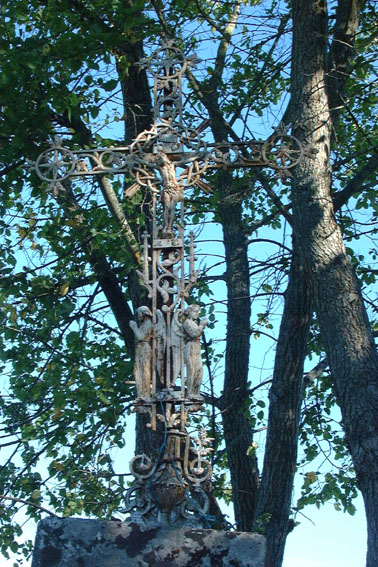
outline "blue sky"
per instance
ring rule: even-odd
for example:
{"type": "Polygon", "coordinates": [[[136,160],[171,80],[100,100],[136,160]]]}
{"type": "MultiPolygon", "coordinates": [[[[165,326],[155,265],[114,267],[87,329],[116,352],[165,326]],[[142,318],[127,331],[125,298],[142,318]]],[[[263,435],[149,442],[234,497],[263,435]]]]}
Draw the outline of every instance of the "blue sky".
{"type": "Polygon", "coordinates": [[[304,510],[304,514],[312,520],[313,524],[304,518],[301,519],[301,525],[296,527],[294,531],[288,536],[283,567],[364,567],[366,558],[366,523],[362,498],[358,498],[357,513],[353,517],[348,514],[336,511],[331,503],[326,504],[318,510],[313,506],[304,510]]]}

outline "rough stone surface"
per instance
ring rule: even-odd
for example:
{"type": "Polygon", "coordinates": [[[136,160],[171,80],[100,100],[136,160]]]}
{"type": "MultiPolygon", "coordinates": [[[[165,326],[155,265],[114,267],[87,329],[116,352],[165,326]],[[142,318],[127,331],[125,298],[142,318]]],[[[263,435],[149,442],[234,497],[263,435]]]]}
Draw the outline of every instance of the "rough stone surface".
{"type": "Polygon", "coordinates": [[[34,551],[32,567],[220,567],[264,567],[265,540],[262,535],[238,532],[225,532],[208,529],[200,529],[165,527],[147,528],[135,523],[72,518],[59,519],[48,518],[39,522],[34,551]]]}

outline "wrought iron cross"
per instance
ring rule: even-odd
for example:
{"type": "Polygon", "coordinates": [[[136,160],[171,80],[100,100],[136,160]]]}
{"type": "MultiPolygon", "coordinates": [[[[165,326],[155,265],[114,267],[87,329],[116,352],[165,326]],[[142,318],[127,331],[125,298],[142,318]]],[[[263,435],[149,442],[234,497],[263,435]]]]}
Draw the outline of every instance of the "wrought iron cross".
{"type": "Polygon", "coordinates": [[[204,485],[211,476],[211,466],[205,457],[210,452],[209,441],[202,429],[194,440],[187,433],[187,416],[202,409],[204,400],[200,394],[202,371],[200,338],[207,321],[199,319],[199,307],[195,304],[186,305],[190,290],[196,283],[194,236],[190,234],[189,252],[187,257],[184,245],[184,189],[194,186],[209,190],[202,177],[210,169],[227,168],[271,167],[281,176],[286,176],[302,157],[303,150],[299,141],[280,127],[265,141],[207,143],[199,130],[183,124],[182,80],[188,66],[195,63],[195,58],[188,58],[171,42],[166,42],[139,65],[148,68],[154,79],[154,123],[150,130],[144,131],[128,146],[123,147],[73,151],[62,146],[60,139],[56,138],[54,144],[40,155],[33,166],[38,176],[57,192],[65,178],[126,173],[135,180],[125,193],[128,198],[140,190],[151,195],[152,234],[144,233],[142,245],[142,264],[139,273],[141,282],[147,289],[151,304],[137,308],[136,319],[130,324],[135,336],[136,350],[134,373],[137,390],[135,409],[149,417],[148,427],[155,431],[160,423],[165,433],[161,452],[154,458],[139,454],[131,461],[130,469],[137,482],[127,491],[126,508],[133,518],[151,524],[186,522],[197,525],[206,517],[208,502],[204,485]]]}

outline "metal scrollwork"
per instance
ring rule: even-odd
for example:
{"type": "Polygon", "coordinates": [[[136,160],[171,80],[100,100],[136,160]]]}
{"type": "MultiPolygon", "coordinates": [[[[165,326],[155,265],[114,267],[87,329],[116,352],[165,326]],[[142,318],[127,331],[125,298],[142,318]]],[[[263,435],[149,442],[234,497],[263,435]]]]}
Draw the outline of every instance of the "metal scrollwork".
{"type": "Polygon", "coordinates": [[[185,475],[193,484],[201,484],[210,478],[212,473],[212,468],[210,462],[203,458],[213,450],[210,448],[205,446],[210,443],[213,439],[207,437],[205,430],[202,429],[199,435],[199,437],[192,440],[196,445],[196,457],[191,460],[189,459],[190,449],[190,441],[188,438],[186,442],[184,464],[185,475]]]}
{"type": "Polygon", "coordinates": [[[205,516],[209,508],[209,498],[204,490],[195,490],[190,500],[188,500],[181,505],[181,515],[189,521],[191,521],[199,515],[201,516],[205,516]]]}
{"type": "Polygon", "coordinates": [[[172,40],[162,42],[161,46],[149,57],[144,58],[139,64],[142,67],[147,67],[154,79],[154,111],[155,123],[159,121],[164,121],[172,123],[182,123],[182,80],[188,66],[195,63],[195,58],[191,57],[187,58],[181,50],[177,48],[172,40]]]}
{"type": "Polygon", "coordinates": [[[157,468],[152,461],[151,458],[144,454],[136,455],[132,460],[129,465],[130,471],[134,476],[136,478],[141,480],[143,479],[145,480],[149,478],[153,475],[157,468]]]}
{"type": "Polygon", "coordinates": [[[211,441],[204,434],[203,429],[197,439],[191,439],[188,434],[182,433],[175,429],[181,419],[177,413],[170,416],[171,423],[167,424],[168,430],[165,450],[155,464],[145,455],[138,455],[130,462],[130,470],[136,479],[134,485],[128,491],[125,512],[129,512],[133,521],[141,521],[147,525],[153,525],[165,523],[178,525],[180,524],[198,526],[203,523],[207,513],[209,504],[209,500],[203,485],[211,478],[211,464],[203,458],[211,450],[204,447],[211,441]],[[196,453],[195,458],[189,458],[192,452],[196,453]],[[190,446],[197,444],[196,450],[190,446]],[[198,446],[199,437],[201,440],[198,446]]]}
{"type": "Polygon", "coordinates": [[[174,199],[176,205],[182,200],[182,190],[188,187],[196,186],[209,191],[209,186],[202,180],[208,170],[227,168],[271,167],[282,178],[290,175],[290,170],[297,165],[304,154],[304,150],[299,140],[288,134],[287,128],[280,124],[266,141],[253,141],[211,143],[204,141],[200,128],[194,128],[183,123],[182,114],[182,81],[188,66],[196,63],[195,57],[187,57],[170,41],[164,43],[151,56],[141,61],[140,66],[147,67],[154,79],[154,123],[151,128],[139,134],[129,146],[74,151],[63,146],[61,141],[57,136],[52,146],[40,155],[33,166],[39,178],[53,186],[70,177],[107,174],[112,175],[126,173],[135,178],[133,185],[126,191],[125,196],[131,196],[140,188],[156,194],[161,192],[163,196],[168,193],[164,185],[165,171],[170,167],[177,183],[179,198],[174,199]],[[159,160],[162,153],[168,157],[169,163],[162,165],[159,160]]]}

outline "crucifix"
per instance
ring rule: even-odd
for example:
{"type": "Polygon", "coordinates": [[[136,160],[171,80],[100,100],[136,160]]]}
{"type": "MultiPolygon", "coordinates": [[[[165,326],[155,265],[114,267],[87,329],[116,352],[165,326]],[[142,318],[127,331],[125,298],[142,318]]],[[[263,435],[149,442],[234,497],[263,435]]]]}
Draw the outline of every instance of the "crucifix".
{"type": "Polygon", "coordinates": [[[164,431],[162,447],[155,459],[144,454],[135,456],[129,465],[136,482],[126,493],[126,509],[132,518],[149,525],[171,523],[189,525],[202,525],[208,509],[208,499],[204,488],[211,475],[211,465],[206,458],[210,451],[210,440],[202,429],[194,439],[187,432],[189,415],[201,410],[204,402],[200,390],[203,372],[200,339],[208,320],[199,318],[200,307],[190,301],[189,292],[196,283],[198,274],[195,268],[194,235],[190,232],[188,247],[185,242],[184,209],[184,190],[195,185],[205,191],[211,190],[203,178],[207,171],[223,168],[271,167],[281,177],[287,176],[303,156],[303,149],[299,141],[280,127],[265,141],[207,143],[199,129],[185,124],[183,119],[182,90],[183,78],[189,66],[195,64],[195,58],[186,56],[170,41],[164,43],[150,56],[140,62],[140,67],[147,67],[154,80],[154,122],[151,129],[143,132],[128,146],[73,151],[63,146],[57,137],[52,146],[41,154],[32,166],[41,180],[47,183],[55,193],[66,178],[87,176],[127,174],[134,180],[123,196],[130,198],[139,190],[150,196],[151,232],[143,234],[141,248],[140,282],[148,289],[149,305],[140,306],[136,312],[136,320],[130,322],[135,338],[134,376],[137,396],[134,402],[135,410],[147,417],[147,427],[155,431],[159,426],[164,431]]]}

